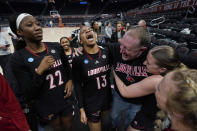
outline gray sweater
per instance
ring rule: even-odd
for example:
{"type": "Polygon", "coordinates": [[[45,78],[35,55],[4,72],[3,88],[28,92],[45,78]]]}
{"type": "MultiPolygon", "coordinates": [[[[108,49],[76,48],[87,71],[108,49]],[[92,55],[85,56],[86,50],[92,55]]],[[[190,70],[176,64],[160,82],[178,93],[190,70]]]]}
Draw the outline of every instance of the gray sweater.
{"type": "MultiPolygon", "coordinates": [[[[10,45],[10,44],[5,36],[3,36],[3,35],[0,31],[0,46],[3,46],[10,45]]],[[[0,56],[3,55],[7,55],[11,53],[10,49],[7,47],[5,48],[0,48],[0,56]]]]}

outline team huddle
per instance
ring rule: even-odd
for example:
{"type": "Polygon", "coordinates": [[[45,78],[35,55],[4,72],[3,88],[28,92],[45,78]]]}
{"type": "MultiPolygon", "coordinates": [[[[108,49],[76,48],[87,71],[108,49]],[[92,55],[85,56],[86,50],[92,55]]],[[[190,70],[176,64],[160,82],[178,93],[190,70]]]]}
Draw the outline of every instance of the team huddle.
{"type": "MultiPolygon", "coordinates": [[[[148,28],[140,25],[129,28],[124,34],[122,38],[118,38],[117,42],[107,42],[100,44],[98,41],[98,35],[91,27],[84,25],[81,26],[79,35],[80,41],[80,48],[71,49],[68,37],[61,37],[60,43],[50,42],[42,42],[43,33],[38,21],[31,14],[23,13],[11,18],[9,22],[12,32],[22,39],[17,44],[20,48],[11,55],[7,64],[9,68],[4,75],[9,84],[3,85],[7,88],[11,87],[15,95],[13,99],[17,99],[19,103],[17,106],[18,114],[26,113],[23,115],[14,115],[10,117],[14,121],[8,126],[0,123],[0,128],[6,131],[38,131],[39,123],[42,122],[50,126],[55,131],[61,131],[65,130],[72,131],[72,126],[73,112],[76,104],[80,114],[80,122],[88,126],[91,131],[113,131],[117,130],[121,127],[128,131],[193,131],[197,130],[197,85],[197,78],[196,80],[197,71],[193,69],[189,69],[179,60],[179,56],[173,48],[169,46],[161,46],[151,47],[151,37],[148,28]],[[108,123],[104,125],[103,122],[108,115],[109,118],[108,123]]],[[[0,81],[7,81],[3,79],[0,81]]]]}

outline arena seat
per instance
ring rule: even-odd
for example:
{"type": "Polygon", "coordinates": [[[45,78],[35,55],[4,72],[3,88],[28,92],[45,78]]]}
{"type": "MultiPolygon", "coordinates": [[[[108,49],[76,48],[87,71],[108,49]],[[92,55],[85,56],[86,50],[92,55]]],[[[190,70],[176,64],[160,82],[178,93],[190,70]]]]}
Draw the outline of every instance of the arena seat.
{"type": "Polygon", "coordinates": [[[173,47],[175,50],[178,46],[178,43],[173,42],[169,42],[169,46],[173,47]]]}
{"type": "Polygon", "coordinates": [[[155,44],[157,39],[155,38],[157,37],[153,36],[151,38],[151,42],[155,44]]]}
{"type": "Polygon", "coordinates": [[[180,47],[176,49],[178,54],[179,54],[180,57],[183,56],[187,55],[189,51],[189,48],[185,47],[180,47]]]}
{"type": "Polygon", "coordinates": [[[187,35],[186,40],[187,38],[187,41],[197,42],[197,38],[195,34],[191,34],[187,35]]]}
{"type": "Polygon", "coordinates": [[[188,54],[187,56],[186,54],[186,56],[182,58],[183,63],[189,67],[190,68],[192,68],[197,69],[197,49],[192,49],[188,54]]]}
{"type": "Polygon", "coordinates": [[[169,41],[164,39],[160,41],[159,45],[169,45],[169,41]]]}
{"type": "Polygon", "coordinates": [[[150,48],[155,48],[153,47],[159,46],[153,43],[151,43],[150,48]]]}
{"type": "Polygon", "coordinates": [[[191,26],[191,30],[193,31],[190,31],[196,34],[197,34],[197,24],[195,24],[191,26]]]}

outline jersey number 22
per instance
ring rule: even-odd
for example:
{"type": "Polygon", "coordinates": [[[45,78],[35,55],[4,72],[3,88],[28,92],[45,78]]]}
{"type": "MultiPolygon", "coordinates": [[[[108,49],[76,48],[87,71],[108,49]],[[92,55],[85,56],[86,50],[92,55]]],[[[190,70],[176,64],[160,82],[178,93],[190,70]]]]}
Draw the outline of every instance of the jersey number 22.
{"type": "Polygon", "coordinates": [[[48,89],[52,89],[56,87],[58,87],[54,84],[54,80],[57,76],[59,78],[58,85],[59,86],[63,84],[65,82],[63,82],[61,73],[58,69],[54,74],[55,75],[51,74],[47,75],[46,80],[50,80],[50,88],[48,89]],[[55,76],[55,77],[54,78],[54,76],[55,76]]]}

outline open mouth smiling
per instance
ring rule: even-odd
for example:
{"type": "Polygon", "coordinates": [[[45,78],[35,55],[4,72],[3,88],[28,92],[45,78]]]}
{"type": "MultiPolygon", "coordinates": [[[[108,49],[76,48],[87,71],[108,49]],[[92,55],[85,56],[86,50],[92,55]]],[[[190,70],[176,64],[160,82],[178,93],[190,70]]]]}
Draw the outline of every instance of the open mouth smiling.
{"type": "Polygon", "coordinates": [[[89,41],[93,41],[94,39],[93,34],[88,34],[86,37],[87,40],[89,41]]]}

